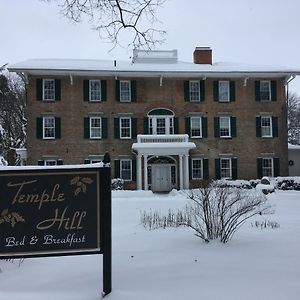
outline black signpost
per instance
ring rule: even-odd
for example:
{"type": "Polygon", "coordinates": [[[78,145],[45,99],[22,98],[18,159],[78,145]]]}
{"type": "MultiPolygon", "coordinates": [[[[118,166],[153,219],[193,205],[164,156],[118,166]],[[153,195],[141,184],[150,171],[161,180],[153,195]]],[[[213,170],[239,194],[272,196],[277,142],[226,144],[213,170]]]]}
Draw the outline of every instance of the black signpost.
{"type": "Polygon", "coordinates": [[[110,167],[97,168],[98,167],[70,168],[63,167],[34,169],[29,167],[18,169],[8,167],[0,171],[0,258],[15,258],[61,256],[66,255],[103,254],[103,297],[111,292],[111,190],[110,167]]]}

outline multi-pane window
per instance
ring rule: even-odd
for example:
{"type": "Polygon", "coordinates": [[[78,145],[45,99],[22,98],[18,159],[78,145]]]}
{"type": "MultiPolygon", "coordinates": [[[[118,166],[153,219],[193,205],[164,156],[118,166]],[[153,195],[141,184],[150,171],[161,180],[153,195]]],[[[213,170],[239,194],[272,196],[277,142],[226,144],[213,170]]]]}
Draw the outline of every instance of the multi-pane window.
{"type": "Polygon", "coordinates": [[[262,176],[273,177],[273,159],[271,158],[263,158],[262,161],[262,176]]]}
{"type": "Polygon", "coordinates": [[[55,99],[55,80],[53,79],[43,79],[43,100],[50,101],[54,101],[55,99]]]}
{"type": "Polygon", "coordinates": [[[47,166],[53,166],[57,165],[57,160],[44,160],[44,165],[47,166]]]}
{"type": "Polygon", "coordinates": [[[260,81],[260,90],[259,88],[260,96],[260,100],[265,101],[270,101],[271,99],[271,82],[269,81],[260,81]]]}
{"type": "Polygon", "coordinates": [[[203,176],[202,159],[192,159],[192,178],[193,180],[198,179],[202,179],[203,177],[203,176]]]}
{"type": "Polygon", "coordinates": [[[230,82],[228,81],[219,81],[218,83],[219,101],[227,102],[230,101],[230,82]]]}
{"type": "Polygon", "coordinates": [[[55,117],[43,117],[43,139],[55,139],[55,117]]]}
{"type": "Polygon", "coordinates": [[[102,137],[102,127],[101,117],[90,117],[90,138],[93,139],[98,139],[102,137]]]}
{"type": "Polygon", "coordinates": [[[156,121],[156,134],[166,134],[166,119],[164,118],[157,118],[156,121]]]}
{"type": "Polygon", "coordinates": [[[130,81],[128,80],[121,80],[120,83],[120,101],[125,102],[130,102],[131,100],[131,88],[130,81]]]}
{"type": "Polygon", "coordinates": [[[152,116],[150,117],[149,118],[149,134],[173,134],[174,132],[174,118],[169,116],[152,116]]]}
{"type": "Polygon", "coordinates": [[[230,178],[232,177],[231,168],[231,159],[229,158],[221,158],[220,161],[220,177],[225,179],[226,178],[230,178]]]}
{"type": "Polygon", "coordinates": [[[126,139],[126,138],[130,139],[131,137],[131,118],[127,117],[121,117],[120,120],[120,138],[126,139]]]}
{"type": "Polygon", "coordinates": [[[191,132],[190,133],[192,138],[201,138],[202,136],[202,118],[200,117],[191,117],[190,120],[190,128],[191,132]]]}
{"type": "Polygon", "coordinates": [[[231,130],[230,117],[228,116],[221,116],[223,117],[219,117],[219,127],[220,137],[231,137],[231,130]]]}
{"type": "Polygon", "coordinates": [[[101,81],[99,80],[90,80],[89,83],[89,97],[90,101],[101,101],[101,81]]]}
{"type": "Polygon", "coordinates": [[[126,181],[131,181],[132,179],[132,161],[129,159],[124,159],[120,161],[120,175],[121,179],[125,180],[126,181]]]}
{"type": "Polygon", "coordinates": [[[190,81],[189,84],[189,91],[190,101],[200,101],[200,81],[190,81]]]}
{"type": "Polygon", "coordinates": [[[261,117],[261,136],[264,137],[272,137],[272,118],[270,117],[261,117]]]}

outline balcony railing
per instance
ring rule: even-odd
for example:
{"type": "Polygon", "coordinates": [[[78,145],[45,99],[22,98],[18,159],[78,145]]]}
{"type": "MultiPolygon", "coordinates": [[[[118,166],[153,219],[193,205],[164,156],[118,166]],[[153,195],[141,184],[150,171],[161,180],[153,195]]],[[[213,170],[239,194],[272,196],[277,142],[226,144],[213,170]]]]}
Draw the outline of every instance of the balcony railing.
{"type": "Polygon", "coordinates": [[[180,143],[189,142],[189,136],[186,134],[175,134],[171,135],[138,135],[137,138],[137,143],[180,143]]]}

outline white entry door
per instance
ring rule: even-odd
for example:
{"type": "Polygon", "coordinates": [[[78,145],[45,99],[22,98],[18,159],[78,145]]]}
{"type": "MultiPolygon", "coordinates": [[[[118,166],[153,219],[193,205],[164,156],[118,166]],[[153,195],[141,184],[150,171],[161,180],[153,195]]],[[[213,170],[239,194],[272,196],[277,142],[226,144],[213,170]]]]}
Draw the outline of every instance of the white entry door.
{"type": "Polygon", "coordinates": [[[152,167],[152,191],[155,192],[168,192],[172,189],[171,180],[171,167],[170,165],[160,164],[153,164],[152,167]]]}

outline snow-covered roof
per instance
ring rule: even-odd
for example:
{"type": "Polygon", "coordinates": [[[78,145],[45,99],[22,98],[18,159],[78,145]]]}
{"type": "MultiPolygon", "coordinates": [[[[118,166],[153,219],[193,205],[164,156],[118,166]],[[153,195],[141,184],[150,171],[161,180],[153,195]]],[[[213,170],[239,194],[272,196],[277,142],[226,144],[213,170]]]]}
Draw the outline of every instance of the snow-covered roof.
{"type": "Polygon", "coordinates": [[[300,150],[300,145],[298,145],[288,144],[288,149],[291,150],[300,150]]]}
{"type": "Polygon", "coordinates": [[[218,62],[211,64],[195,64],[191,62],[174,61],[173,63],[167,62],[137,62],[125,61],[103,60],[79,59],[31,59],[8,66],[9,71],[16,72],[22,72],[26,74],[37,75],[91,75],[108,76],[130,76],[135,77],[139,76],[150,77],[162,76],[167,77],[194,77],[198,76],[207,77],[205,76],[214,77],[226,76],[235,77],[243,76],[264,77],[285,77],[293,75],[300,75],[300,70],[288,68],[272,66],[260,66],[235,63],[218,62]]]}

